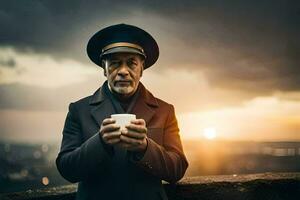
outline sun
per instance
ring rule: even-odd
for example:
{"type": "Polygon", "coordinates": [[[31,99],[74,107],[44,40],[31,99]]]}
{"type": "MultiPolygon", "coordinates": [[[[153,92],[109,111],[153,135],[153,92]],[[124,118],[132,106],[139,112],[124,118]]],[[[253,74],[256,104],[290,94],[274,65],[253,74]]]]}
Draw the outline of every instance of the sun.
{"type": "Polygon", "coordinates": [[[203,133],[203,135],[206,139],[211,140],[215,139],[217,135],[216,133],[216,129],[211,127],[207,127],[209,128],[204,128],[203,133]]]}

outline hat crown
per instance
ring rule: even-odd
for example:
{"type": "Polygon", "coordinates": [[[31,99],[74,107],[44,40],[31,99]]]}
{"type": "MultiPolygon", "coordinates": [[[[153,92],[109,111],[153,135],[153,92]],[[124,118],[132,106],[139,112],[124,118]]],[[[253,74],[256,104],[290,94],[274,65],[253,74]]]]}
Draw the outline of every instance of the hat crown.
{"type": "Polygon", "coordinates": [[[157,44],[153,37],[148,33],[144,30],[140,28],[135,26],[122,23],[123,24],[118,24],[110,26],[100,30],[91,37],[88,43],[87,48],[87,52],[90,59],[96,64],[102,67],[101,62],[100,56],[103,48],[109,45],[114,43],[118,43],[122,42],[135,44],[141,46],[144,51],[146,56],[145,63],[145,68],[152,66],[157,60],[159,56],[159,49],[157,44]]]}

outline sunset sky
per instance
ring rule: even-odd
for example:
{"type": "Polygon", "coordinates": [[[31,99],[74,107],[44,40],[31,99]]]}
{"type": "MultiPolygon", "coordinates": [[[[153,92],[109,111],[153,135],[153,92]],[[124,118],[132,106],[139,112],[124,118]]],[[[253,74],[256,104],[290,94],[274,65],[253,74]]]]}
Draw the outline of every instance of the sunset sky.
{"type": "Polygon", "coordinates": [[[133,1],[53,1],[47,0],[8,1],[0,0],[0,141],[10,140],[28,142],[51,141],[61,141],[61,132],[69,103],[93,93],[104,82],[103,70],[92,63],[88,58],[86,52],[86,44],[90,37],[100,29],[113,24],[126,23],[138,26],[146,30],[157,40],[160,50],[159,62],[144,72],[141,82],[156,96],[174,105],[183,139],[205,139],[203,133],[207,130],[213,130],[216,135],[215,139],[267,141],[285,140],[300,141],[300,4],[296,1],[133,1]]]}

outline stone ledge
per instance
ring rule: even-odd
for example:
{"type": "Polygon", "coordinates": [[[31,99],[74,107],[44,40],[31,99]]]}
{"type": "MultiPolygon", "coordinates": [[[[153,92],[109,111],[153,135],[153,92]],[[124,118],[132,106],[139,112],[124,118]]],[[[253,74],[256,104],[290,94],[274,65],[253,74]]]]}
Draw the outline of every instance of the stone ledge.
{"type": "MultiPolygon", "coordinates": [[[[234,200],[239,199],[252,200],[287,200],[300,199],[300,173],[264,173],[262,174],[234,175],[202,176],[196,177],[188,177],[183,179],[175,185],[172,185],[165,183],[164,186],[168,195],[170,200],[179,200],[183,199],[188,200],[192,199],[195,200],[201,199],[202,200],[221,200],[225,199],[234,200]]],[[[58,199],[67,200],[74,200],[77,184],[72,184],[64,186],[38,190],[30,190],[22,192],[3,194],[0,195],[0,200],[54,200],[58,199]]]]}

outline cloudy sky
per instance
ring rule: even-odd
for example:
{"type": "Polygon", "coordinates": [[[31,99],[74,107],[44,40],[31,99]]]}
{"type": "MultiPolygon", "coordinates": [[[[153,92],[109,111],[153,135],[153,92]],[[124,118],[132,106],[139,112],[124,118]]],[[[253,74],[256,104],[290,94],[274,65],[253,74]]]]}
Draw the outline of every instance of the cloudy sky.
{"type": "Polygon", "coordinates": [[[149,32],[158,42],[160,49],[160,58],[153,67],[145,71],[142,81],[154,95],[175,105],[183,139],[204,139],[203,132],[213,129],[218,139],[239,140],[300,140],[300,25],[300,4],[296,1],[144,1],[91,1],[67,0],[59,1],[46,0],[8,1],[0,0],[0,140],[9,140],[29,142],[44,141],[59,141],[67,110],[68,104],[93,93],[105,80],[102,69],[94,65],[86,56],[86,45],[89,38],[100,29],[113,24],[126,23],[138,26],[149,32]]]}

